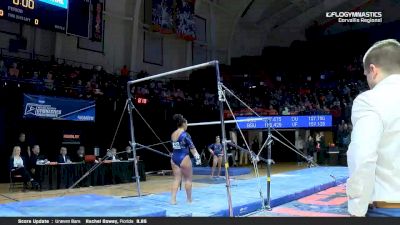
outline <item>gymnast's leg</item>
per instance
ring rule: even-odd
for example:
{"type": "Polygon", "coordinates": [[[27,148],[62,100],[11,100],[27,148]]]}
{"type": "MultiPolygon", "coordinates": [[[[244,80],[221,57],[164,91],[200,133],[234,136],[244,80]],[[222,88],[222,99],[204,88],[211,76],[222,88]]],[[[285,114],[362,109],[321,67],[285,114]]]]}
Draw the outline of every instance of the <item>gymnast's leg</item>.
{"type": "Polygon", "coordinates": [[[192,202],[192,175],[193,177],[192,163],[189,156],[186,156],[182,162],[181,165],[181,171],[185,181],[185,186],[187,197],[187,202],[190,203],[192,202]]]}
{"type": "Polygon", "coordinates": [[[211,178],[215,177],[214,176],[214,172],[218,162],[218,156],[214,155],[213,156],[213,163],[211,171],[211,178]]]}
{"type": "Polygon", "coordinates": [[[223,157],[222,156],[218,156],[218,177],[219,177],[221,173],[221,169],[222,159],[223,157]]]}
{"type": "Polygon", "coordinates": [[[174,179],[172,186],[171,204],[176,204],[176,195],[181,181],[182,175],[181,168],[178,166],[171,160],[171,166],[173,171],[174,179]]]}

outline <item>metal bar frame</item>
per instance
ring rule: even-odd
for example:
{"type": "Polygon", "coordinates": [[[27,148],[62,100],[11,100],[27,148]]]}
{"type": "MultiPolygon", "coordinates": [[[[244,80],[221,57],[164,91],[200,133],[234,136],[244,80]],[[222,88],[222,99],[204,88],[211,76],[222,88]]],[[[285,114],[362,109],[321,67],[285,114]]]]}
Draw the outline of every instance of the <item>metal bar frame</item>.
{"type": "Polygon", "coordinates": [[[223,94],[223,88],[222,79],[220,73],[219,64],[220,63],[216,60],[204,63],[179,69],[158,74],[139,79],[133,80],[127,82],[127,92],[129,105],[128,110],[130,117],[130,136],[132,145],[132,149],[134,157],[134,168],[136,175],[136,179],[138,194],[139,198],[141,196],[140,189],[140,178],[138,173],[136,153],[136,145],[143,147],[145,146],[137,144],[135,140],[134,128],[134,124],[132,112],[135,107],[132,101],[131,85],[132,85],[149,80],[160,78],[175,74],[193,70],[207,67],[211,66],[215,67],[217,86],[219,100],[220,116],[221,132],[225,163],[225,169],[227,196],[228,202],[229,216],[233,218],[233,211],[231,195],[231,187],[228,170],[229,166],[227,159],[226,137],[224,115],[224,106],[225,98],[223,94]]]}

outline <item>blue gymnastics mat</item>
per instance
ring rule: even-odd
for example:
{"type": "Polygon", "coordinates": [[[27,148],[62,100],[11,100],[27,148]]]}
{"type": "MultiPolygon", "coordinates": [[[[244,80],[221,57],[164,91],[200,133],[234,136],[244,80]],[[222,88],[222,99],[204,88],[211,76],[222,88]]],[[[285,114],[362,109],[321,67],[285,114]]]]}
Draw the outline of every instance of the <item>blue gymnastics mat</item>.
{"type": "MultiPolygon", "coordinates": [[[[240,175],[249,174],[251,173],[251,169],[246,167],[230,167],[229,170],[229,175],[232,176],[236,176],[240,175]]],[[[211,167],[193,167],[193,174],[196,175],[210,175],[211,173],[211,167]]],[[[221,169],[221,176],[225,176],[225,170],[223,166],[221,169]]],[[[217,170],[217,168],[215,172],[219,171],[217,170]]]]}
{"type": "Polygon", "coordinates": [[[105,196],[92,194],[87,194],[83,195],[69,196],[50,198],[46,198],[35,200],[16,202],[5,204],[0,204],[0,216],[5,217],[85,217],[98,216],[105,217],[166,217],[166,210],[149,205],[140,205],[135,202],[129,202],[121,201],[120,197],[105,196]]]}
{"type": "MultiPolygon", "coordinates": [[[[0,205],[0,216],[114,216],[123,217],[127,216],[134,217],[149,217],[153,216],[160,217],[164,216],[177,217],[203,216],[210,217],[218,217],[229,216],[225,183],[220,184],[213,184],[206,187],[198,188],[193,188],[193,202],[190,204],[185,202],[186,196],[184,189],[178,191],[177,198],[178,205],[170,205],[170,193],[168,192],[157,194],[153,194],[141,197],[126,198],[95,195],[66,196],[58,198],[51,198],[3,204],[0,205]]],[[[345,182],[348,175],[347,167],[317,167],[288,172],[286,173],[276,174],[271,177],[271,206],[273,207],[284,204],[329,188],[345,182]]],[[[260,181],[264,199],[266,199],[266,178],[262,177],[259,182],[255,179],[241,180],[232,180],[231,185],[233,211],[235,216],[243,216],[261,209],[261,201],[259,191],[259,183],[260,181]]]]}

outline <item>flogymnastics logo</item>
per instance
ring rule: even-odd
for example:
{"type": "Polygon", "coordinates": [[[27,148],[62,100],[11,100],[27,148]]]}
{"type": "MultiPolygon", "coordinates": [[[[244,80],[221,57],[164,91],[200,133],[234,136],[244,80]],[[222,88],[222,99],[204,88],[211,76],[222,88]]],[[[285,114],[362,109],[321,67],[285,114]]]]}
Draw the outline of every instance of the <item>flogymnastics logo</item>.
{"type": "Polygon", "coordinates": [[[24,116],[28,116],[28,115],[32,116],[48,118],[55,118],[59,117],[60,114],[61,116],[62,111],[55,108],[50,105],[43,105],[32,103],[28,103],[25,108],[24,116]]]}
{"type": "Polygon", "coordinates": [[[381,12],[375,11],[371,11],[369,12],[326,12],[326,17],[329,18],[337,18],[339,23],[382,23],[383,19],[383,13],[381,12]]]}

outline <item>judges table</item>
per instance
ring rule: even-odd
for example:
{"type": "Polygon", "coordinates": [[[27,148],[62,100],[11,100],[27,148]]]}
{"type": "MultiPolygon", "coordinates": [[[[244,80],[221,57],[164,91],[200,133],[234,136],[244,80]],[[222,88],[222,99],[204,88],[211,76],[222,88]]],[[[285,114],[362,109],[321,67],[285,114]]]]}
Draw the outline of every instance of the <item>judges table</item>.
{"type": "MultiPolygon", "coordinates": [[[[91,162],[90,164],[82,162],[83,163],[69,163],[53,165],[36,165],[36,177],[41,185],[41,189],[46,190],[68,188],[78,180],[91,168],[97,164],[91,162]]],[[[104,185],[126,183],[134,181],[134,172],[133,161],[115,161],[101,164],[98,168],[93,171],[84,179],[79,183],[77,187],[83,187],[104,185]]],[[[141,181],[145,181],[146,179],[144,164],[141,160],[138,163],[138,169],[141,181]]]]}

